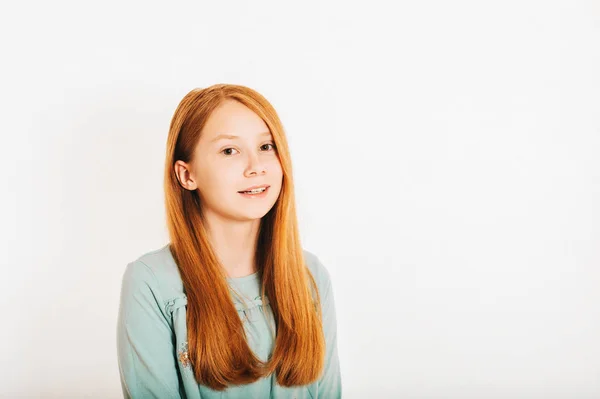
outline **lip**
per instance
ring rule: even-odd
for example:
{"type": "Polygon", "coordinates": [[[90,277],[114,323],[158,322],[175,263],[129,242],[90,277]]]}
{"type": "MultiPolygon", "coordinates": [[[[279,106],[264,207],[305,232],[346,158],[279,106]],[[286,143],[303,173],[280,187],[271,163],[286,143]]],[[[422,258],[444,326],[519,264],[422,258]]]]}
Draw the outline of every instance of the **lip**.
{"type": "Polygon", "coordinates": [[[266,186],[266,188],[262,193],[256,194],[251,194],[240,192],[239,193],[241,196],[246,198],[251,199],[258,200],[256,199],[266,198],[269,193],[270,186],[266,186]]]}
{"type": "Polygon", "coordinates": [[[271,186],[267,184],[262,184],[264,185],[258,185],[252,186],[243,190],[237,192],[239,192],[240,193],[244,191],[247,191],[259,188],[267,188],[271,186]]]}

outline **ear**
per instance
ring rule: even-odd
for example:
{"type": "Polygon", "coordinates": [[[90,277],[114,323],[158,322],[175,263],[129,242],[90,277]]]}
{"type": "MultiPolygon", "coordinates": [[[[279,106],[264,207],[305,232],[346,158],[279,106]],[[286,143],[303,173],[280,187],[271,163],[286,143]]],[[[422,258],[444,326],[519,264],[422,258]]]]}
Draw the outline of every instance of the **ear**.
{"type": "Polygon", "coordinates": [[[190,171],[192,166],[180,160],[177,160],[174,165],[175,174],[178,180],[180,185],[184,188],[191,191],[196,190],[198,186],[193,175],[190,171]]]}

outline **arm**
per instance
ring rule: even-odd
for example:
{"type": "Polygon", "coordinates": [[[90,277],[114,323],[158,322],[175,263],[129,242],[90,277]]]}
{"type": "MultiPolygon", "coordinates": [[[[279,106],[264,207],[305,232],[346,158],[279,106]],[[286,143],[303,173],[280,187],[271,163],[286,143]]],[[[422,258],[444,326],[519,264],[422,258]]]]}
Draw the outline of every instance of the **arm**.
{"type": "Polygon", "coordinates": [[[117,326],[117,344],[118,360],[121,383],[124,398],[166,398],[181,398],[173,340],[174,334],[161,309],[163,302],[158,290],[158,282],[152,270],[139,260],[127,265],[122,281],[120,303],[117,326]]]}
{"type": "Polygon", "coordinates": [[[341,398],[342,394],[342,387],[340,365],[338,354],[337,341],[337,321],[336,312],[333,289],[329,273],[317,258],[317,261],[321,267],[323,275],[323,291],[321,294],[323,321],[323,327],[326,343],[326,348],[325,365],[323,374],[319,381],[318,388],[318,396],[329,399],[334,399],[341,398]]]}

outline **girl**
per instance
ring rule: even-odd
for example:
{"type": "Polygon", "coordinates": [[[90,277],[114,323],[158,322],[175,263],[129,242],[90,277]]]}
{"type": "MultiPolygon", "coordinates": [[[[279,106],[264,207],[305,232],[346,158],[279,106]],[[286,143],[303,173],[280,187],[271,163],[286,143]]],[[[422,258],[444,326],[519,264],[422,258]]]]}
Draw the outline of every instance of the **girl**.
{"type": "Polygon", "coordinates": [[[259,93],[244,86],[219,84],[203,89],[194,89],[181,100],[172,119],[168,136],[164,183],[169,244],[145,254],[128,264],[123,275],[117,329],[118,362],[124,398],[341,398],[341,375],[337,349],[335,304],[329,273],[317,257],[301,247],[296,214],[290,154],[282,123],[272,105],[259,93]]]}

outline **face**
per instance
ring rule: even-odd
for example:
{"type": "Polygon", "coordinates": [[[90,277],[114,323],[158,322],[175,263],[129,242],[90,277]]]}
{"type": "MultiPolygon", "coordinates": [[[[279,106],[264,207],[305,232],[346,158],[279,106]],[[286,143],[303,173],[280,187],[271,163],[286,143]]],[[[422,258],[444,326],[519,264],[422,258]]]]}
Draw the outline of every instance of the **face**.
{"type": "Polygon", "coordinates": [[[206,217],[217,216],[231,220],[246,221],[260,219],[272,208],[278,198],[281,188],[283,175],[273,138],[265,122],[245,105],[233,100],[226,100],[211,114],[202,131],[195,151],[193,163],[187,164],[178,160],[175,167],[183,186],[191,190],[198,190],[202,205],[202,210],[206,217]],[[256,196],[239,193],[252,187],[268,185],[266,192],[256,196]]]}

